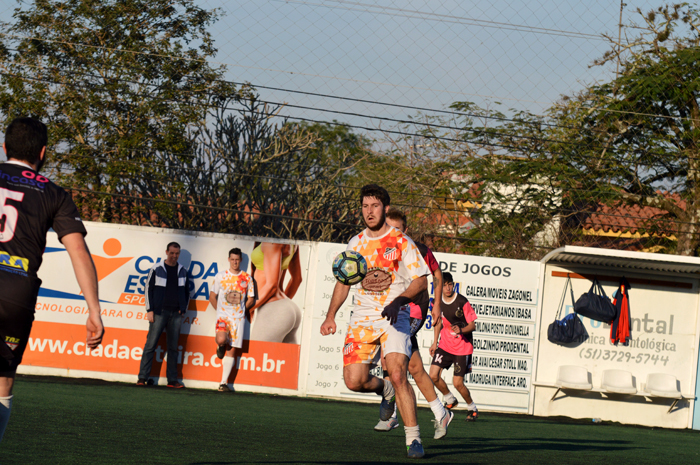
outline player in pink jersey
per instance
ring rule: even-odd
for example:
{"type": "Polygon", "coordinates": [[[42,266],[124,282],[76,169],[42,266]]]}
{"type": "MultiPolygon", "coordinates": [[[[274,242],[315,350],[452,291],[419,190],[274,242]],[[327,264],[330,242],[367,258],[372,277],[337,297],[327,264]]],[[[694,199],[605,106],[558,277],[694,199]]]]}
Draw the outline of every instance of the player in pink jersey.
{"type": "Polygon", "coordinates": [[[466,401],[468,410],[467,421],[475,421],[478,417],[478,411],[468,389],[464,383],[464,376],[472,371],[473,333],[477,317],[467,298],[455,292],[453,279],[451,273],[443,272],[442,318],[435,322],[435,341],[430,349],[430,353],[433,358],[430,369],[430,375],[436,387],[444,394],[447,406],[451,408],[457,405],[457,400],[449,390],[445,382],[441,377],[442,370],[454,364],[453,385],[466,401]]]}
{"type": "Polygon", "coordinates": [[[231,390],[228,386],[228,379],[235,361],[235,350],[242,348],[245,319],[245,310],[253,305],[255,296],[253,283],[251,277],[245,272],[240,270],[240,265],[242,258],[242,251],[238,248],[234,248],[229,251],[228,258],[230,269],[219,272],[213,279],[209,300],[217,312],[216,334],[217,354],[218,358],[222,359],[222,378],[218,391],[227,392],[231,390]]]}
{"type": "MultiPolygon", "coordinates": [[[[343,349],[344,368],[343,377],[348,389],[358,392],[374,392],[383,397],[380,409],[380,419],[388,420],[393,413],[395,400],[405,425],[407,451],[410,458],[421,458],[424,453],[417,422],[415,394],[407,378],[408,363],[411,352],[409,303],[421,292],[426,289],[429,270],[418,249],[410,238],[386,223],[385,216],[390,204],[390,197],[386,190],[376,185],[368,185],[361,188],[360,197],[362,216],[367,228],[349,241],[348,249],[361,253],[367,262],[369,271],[361,283],[354,286],[354,306],[343,349]],[[384,354],[390,379],[386,381],[370,374],[370,365],[378,363],[380,348],[384,354]]],[[[336,282],[326,318],[321,327],[321,335],[336,333],[335,315],[349,294],[350,286],[336,282]]]]}

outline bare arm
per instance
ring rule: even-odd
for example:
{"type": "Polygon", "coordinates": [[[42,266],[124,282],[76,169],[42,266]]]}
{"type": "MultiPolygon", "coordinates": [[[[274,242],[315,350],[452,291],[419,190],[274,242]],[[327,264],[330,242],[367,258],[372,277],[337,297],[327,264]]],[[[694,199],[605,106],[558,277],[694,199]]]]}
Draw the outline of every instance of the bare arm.
{"type": "Polygon", "coordinates": [[[217,309],[218,301],[218,296],[212,291],[211,290],[209,297],[209,301],[212,306],[215,310],[217,309]]]}
{"type": "Polygon", "coordinates": [[[427,289],[427,276],[422,276],[417,278],[412,281],[408,287],[400,296],[408,298],[413,300],[418,294],[427,289]]]}
{"type": "Polygon", "coordinates": [[[87,303],[89,312],[88,319],[86,324],[87,334],[87,345],[91,348],[95,348],[101,343],[104,333],[104,327],[101,318],[101,312],[98,294],[98,281],[95,266],[82,234],[77,232],[68,234],[62,237],[61,241],[69,254],[78,283],[87,303]]]}
{"type": "Polygon", "coordinates": [[[443,284],[443,280],[442,271],[438,267],[433,274],[434,299],[432,313],[432,319],[435,324],[441,317],[442,288],[443,284]]]}
{"type": "Polygon", "coordinates": [[[297,247],[289,265],[288,270],[290,274],[290,279],[284,291],[285,295],[289,298],[292,299],[296,293],[302,281],[301,265],[300,264],[299,251],[298,247],[297,247]]]}
{"type": "Polygon", "coordinates": [[[434,321],[433,325],[434,333],[434,341],[429,350],[431,356],[433,356],[438,346],[440,332],[442,328],[442,318],[440,317],[439,319],[434,321]]]}
{"type": "Polygon", "coordinates": [[[341,282],[336,282],[331,299],[326,317],[321,327],[321,334],[324,335],[335,334],[337,327],[335,321],[335,316],[337,312],[346,300],[350,290],[350,286],[339,283],[341,282]]]}

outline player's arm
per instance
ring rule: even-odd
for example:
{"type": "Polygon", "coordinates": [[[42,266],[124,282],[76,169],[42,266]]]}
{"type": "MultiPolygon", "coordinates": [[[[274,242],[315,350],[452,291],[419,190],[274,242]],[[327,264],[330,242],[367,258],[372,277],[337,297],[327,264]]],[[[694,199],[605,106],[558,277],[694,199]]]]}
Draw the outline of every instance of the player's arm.
{"type": "Polygon", "coordinates": [[[218,299],[217,294],[212,291],[210,291],[209,300],[210,303],[215,310],[217,309],[218,301],[218,299]]]}
{"type": "Polygon", "coordinates": [[[441,319],[441,309],[442,295],[443,281],[442,272],[438,266],[433,273],[433,277],[434,299],[432,311],[432,319],[434,323],[441,319]]]}
{"type": "Polygon", "coordinates": [[[326,317],[321,327],[321,333],[323,336],[336,333],[337,326],[335,322],[335,316],[337,312],[346,300],[349,293],[350,287],[349,285],[345,285],[339,282],[336,282],[331,299],[326,317]]]}
{"type": "Polygon", "coordinates": [[[82,233],[77,232],[67,234],[60,239],[69,254],[78,283],[87,303],[89,313],[86,325],[87,333],[87,345],[91,348],[95,348],[101,343],[104,333],[104,327],[101,318],[101,312],[98,293],[98,281],[95,266],[82,233]]]}
{"type": "Polygon", "coordinates": [[[153,300],[154,296],[155,276],[155,269],[153,266],[149,271],[149,273],[146,282],[146,287],[145,291],[146,299],[146,318],[149,323],[154,323],[154,313],[152,309],[150,304],[153,300]]]}
{"type": "Polygon", "coordinates": [[[430,355],[433,356],[435,352],[438,347],[440,332],[442,328],[442,316],[438,320],[434,320],[433,326],[434,332],[434,341],[429,350],[430,355]]]}
{"type": "Polygon", "coordinates": [[[474,311],[469,302],[466,302],[463,307],[463,316],[466,326],[461,327],[456,324],[451,326],[453,332],[460,334],[467,334],[475,330],[476,315],[474,311]]]}

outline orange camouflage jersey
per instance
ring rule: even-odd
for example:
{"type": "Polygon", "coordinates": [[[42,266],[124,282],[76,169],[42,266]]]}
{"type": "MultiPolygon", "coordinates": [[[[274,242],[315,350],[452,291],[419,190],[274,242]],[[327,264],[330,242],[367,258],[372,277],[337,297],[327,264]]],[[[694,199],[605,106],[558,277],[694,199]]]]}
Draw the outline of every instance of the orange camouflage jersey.
{"type": "Polygon", "coordinates": [[[217,295],[217,316],[222,317],[243,318],[245,313],[245,303],[248,297],[254,297],[254,289],[250,275],[243,271],[236,275],[229,270],[218,272],[214,278],[210,289],[217,295]]]}
{"type": "Polygon", "coordinates": [[[354,286],[354,306],[350,325],[384,327],[389,322],[380,315],[384,308],[405,291],[413,280],[430,274],[428,267],[415,244],[410,238],[397,229],[391,227],[387,233],[380,237],[369,237],[366,230],[351,239],[346,250],[353,250],[363,255],[367,262],[368,272],[362,282],[354,286]]]}

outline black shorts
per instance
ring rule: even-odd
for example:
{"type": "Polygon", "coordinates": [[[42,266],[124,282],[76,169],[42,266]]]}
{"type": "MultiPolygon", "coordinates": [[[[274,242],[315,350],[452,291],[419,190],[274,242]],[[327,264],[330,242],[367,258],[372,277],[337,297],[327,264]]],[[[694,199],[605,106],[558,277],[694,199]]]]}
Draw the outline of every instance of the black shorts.
{"type": "Polygon", "coordinates": [[[454,363],[454,376],[463,377],[468,373],[472,373],[472,355],[454,355],[447,352],[444,349],[438,348],[434,354],[431,365],[435,365],[445,369],[450,368],[454,363]]]}
{"type": "Polygon", "coordinates": [[[34,318],[34,309],[22,307],[8,302],[0,301],[0,373],[14,372],[21,362],[25,349],[27,345],[34,318]]]}
{"type": "Polygon", "coordinates": [[[421,319],[410,317],[410,332],[411,336],[410,338],[412,346],[412,352],[418,352],[419,348],[416,336],[424,324],[426,320],[425,319],[421,319]]]}

